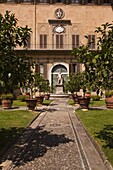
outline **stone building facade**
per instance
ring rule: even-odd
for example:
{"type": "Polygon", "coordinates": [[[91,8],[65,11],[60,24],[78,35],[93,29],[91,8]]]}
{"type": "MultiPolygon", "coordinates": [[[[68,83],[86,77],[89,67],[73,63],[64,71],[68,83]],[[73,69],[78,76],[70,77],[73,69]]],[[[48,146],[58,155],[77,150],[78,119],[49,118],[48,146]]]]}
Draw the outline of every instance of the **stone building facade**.
{"type": "MultiPolygon", "coordinates": [[[[33,0],[0,0],[0,11],[3,15],[7,9],[9,11],[16,14],[15,15],[18,20],[19,25],[23,26],[28,25],[32,30],[28,45],[27,50],[27,54],[32,57],[36,60],[36,64],[35,71],[43,74],[45,78],[49,80],[51,85],[55,86],[56,84],[57,76],[59,72],[62,72],[64,79],[72,72],[78,72],[83,68],[76,60],[76,56],[72,56],[71,53],[73,48],[78,47],[82,44],[86,44],[86,38],[83,36],[87,35],[90,43],[92,37],[94,41],[91,46],[91,50],[96,50],[96,42],[97,38],[94,32],[97,27],[104,23],[113,21],[113,0],[33,0]]],[[[18,49],[18,51],[22,51],[27,49],[18,49]]]]}

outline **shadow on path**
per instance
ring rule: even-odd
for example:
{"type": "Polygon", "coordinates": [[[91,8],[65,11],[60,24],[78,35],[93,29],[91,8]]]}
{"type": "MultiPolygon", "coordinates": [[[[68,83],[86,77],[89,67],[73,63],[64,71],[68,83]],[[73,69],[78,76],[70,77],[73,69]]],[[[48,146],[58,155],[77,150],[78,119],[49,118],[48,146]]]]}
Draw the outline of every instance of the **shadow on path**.
{"type": "Polygon", "coordinates": [[[12,152],[10,151],[5,158],[1,161],[5,161],[7,159],[12,160],[14,165],[17,166],[19,166],[31,161],[32,161],[36,158],[41,157],[46,153],[49,148],[56,147],[60,145],[61,144],[65,144],[71,142],[72,142],[72,140],[64,136],[66,135],[64,134],[57,135],[59,134],[53,134],[52,131],[48,131],[44,130],[44,127],[41,127],[34,130],[32,129],[28,129],[27,134],[28,137],[29,135],[29,138],[26,142],[24,137],[20,139],[22,140],[21,141],[18,145],[18,142],[13,148],[12,152]]]}

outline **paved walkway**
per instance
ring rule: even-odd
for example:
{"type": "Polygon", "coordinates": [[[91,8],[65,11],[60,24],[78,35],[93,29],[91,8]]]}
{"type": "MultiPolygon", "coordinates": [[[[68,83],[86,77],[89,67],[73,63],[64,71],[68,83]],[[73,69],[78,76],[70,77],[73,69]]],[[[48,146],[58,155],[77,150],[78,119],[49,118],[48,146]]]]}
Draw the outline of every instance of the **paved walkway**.
{"type": "Polygon", "coordinates": [[[6,170],[6,166],[8,169],[21,170],[107,170],[107,169],[101,158],[99,154],[92,143],[86,132],[77,118],[75,112],[73,108],[67,104],[67,99],[56,99],[48,107],[43,109],[43,111],[38,118],[35,119],[35,120],[20,138],[17,144],[16,144],[8,151],[3,160],[6,163],[3,163],[4,169],[6,170]]]}

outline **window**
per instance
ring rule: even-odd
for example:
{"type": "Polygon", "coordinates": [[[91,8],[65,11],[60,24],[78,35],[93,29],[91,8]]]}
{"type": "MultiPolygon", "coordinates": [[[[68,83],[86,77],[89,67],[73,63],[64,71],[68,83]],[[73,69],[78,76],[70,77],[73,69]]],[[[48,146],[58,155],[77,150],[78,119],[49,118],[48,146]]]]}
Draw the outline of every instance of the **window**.
{"type": "Polygon", "coordinates": [[[39,66],[39,71],[41,75],[44,75],[44,66],[45,65],[41,64],[39,66]]]}
{"type": "Polygon", "coordinates": [[[71,3],[79,3],[79,0],[71,0],[71,3]]]}
{"type": "Polygon", "coordinates": [[[94,0],[88,0],[88,3],[94,3],[94,0]]]}
{"type": "Polygon", "coordinates": [[[65,1],[61,0],[56,0],[56,3],[63,3],[65,1]]]}
{"type": "Polygon", "coordinates": [[[32,2],[32,0],[22,0],[22,2],[32,2]]]}
{"type": "Polygon", "coordinates": [[[110,0],[103,0],[103,3],[110,3],[110,0]]]}
{"type": "Polygon", "coordinates": [[[88,35],[88,42],[90,49],[95,49],[95,35],[88,35]]]}
{"type": "Polygon", "coordinates": [[[47,3],[47,0],[39,0],[39,3],[47,3]]]}
{"type": "Polygon", "coordinates": [[[47,35],[40,35],[40,48],[47,48],[47,35]]]}
{"type": "Polygon", "coordinates": [[[29,35],[27,38],[27,45],[26,43],[27,48],[30,48],[31,42],[31,37],[29,35]]]}
{"type": "Polygon", "coordinates": [[[72,35],[72,48],[78,48],[79,46],[79,35],[72,35]]]}
{"type": "Polygon", "coordinates": [[[63,49],[63,37],[64,39],[63,35],[56,35],[56,49],[63,49]]]}

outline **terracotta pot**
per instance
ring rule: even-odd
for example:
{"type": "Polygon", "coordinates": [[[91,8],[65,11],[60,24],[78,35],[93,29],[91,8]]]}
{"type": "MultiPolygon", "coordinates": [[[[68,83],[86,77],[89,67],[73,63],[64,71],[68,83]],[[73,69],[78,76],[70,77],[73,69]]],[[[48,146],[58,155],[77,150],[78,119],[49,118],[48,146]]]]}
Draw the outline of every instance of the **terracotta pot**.
{"type": "Polygon", "coordinates": [[[91,93],[87,93],[86,92],[85,97],[91,98],[91,93]]]}
{"type": "Polygon", "coordinates": [[[50,96],[50,94],[45,94],[44,98],[45,100],[49,100],[50,96]]]}
{"type": "Polygon", "coordinates": [[[75,93],[74,98],[74,100],[75,104],[79,104],[78,98],[83,97],[80,95],[76,95],[75,93]]]}
{"type": "Polygon", "coordinates": [[[81,109],[88,109],[89,107],[90,102],[90,98],[84,97],[80,97],[78,98],[78,102],[80,105],[81,109]]]}
{"type": "Polygon", "coordinates": [[[79,97],[83,97],[81,96],[79,96],[75,94],[74,96],[74,100],[73,98],[75,104],[79,104],[78,99],[79,97]]]}
{"type": "Polygon", "coordinates": [[[110,109],[113,109],[113,96],[111,97],[106,97],[105,99],[106,107],[110,109]]]}
{"type": "Polygon", "coordinates": [[[44,99],[44,96],[36,96],[37,102],[37,104],[42,104],[44,99]]]}
{"type": "Polygon", "coordinates": [[[2,99],[1,104],[2,102],[2,108],[5,109],[11,109],[12,108],[13,100],[11,99],[2,99]]]}
{"type": "Polygon", "coordinates": [[[35,110],[35,108],[37,104],[37,99],[36,99],[32,98],[34,99],[27,99],[25,100],[27,104],[28,110],[35,110]]]}
{"type": "Polygon", "coordinates": [[[74,94],[71,94],[70,93],[69,98],[74,100],[74,96],[75,98],[74,94]]]}

